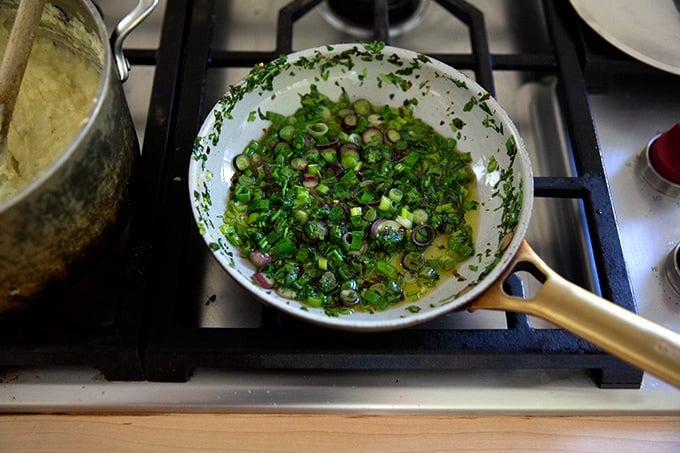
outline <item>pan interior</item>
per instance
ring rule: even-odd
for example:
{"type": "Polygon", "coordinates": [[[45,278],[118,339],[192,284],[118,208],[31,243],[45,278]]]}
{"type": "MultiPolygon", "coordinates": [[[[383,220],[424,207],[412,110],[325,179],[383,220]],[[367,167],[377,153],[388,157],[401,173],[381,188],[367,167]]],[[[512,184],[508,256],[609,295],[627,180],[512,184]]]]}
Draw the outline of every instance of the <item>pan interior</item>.
{"type": "Polygon", "coordinates": [[[421,323],[468,303],[496,279],[517,250],[526,230],[531,209],[532,187],[531,167],[521,139],[506,113],[484,89],[458,71],[424,55],[406,50],[374,43],[335,45],[301,51],[255,67],[245,79],[229,88],[207,117],[194,144],[189,173],[189,189],[194,216],[201,234],[217,260],[232,277],[262,301],[288,313],[321,325],[350,330],[387,330],[421,323]],[[365,98],[377,105],[411,105],[415,115],[428,123],[444,136],[456,138],[461,151],[471,153],[479,207],[478,223],[474,236],[475,254],[434,290],[416,302],[406,302],[381,312],[371,313],[356,312],[349,315],[329,317],[324,312],[284,298],[251,282],[255,267],[229,244],[219,230],[229,193],[229,183],[234,173],[233,160],[252,139],[258,139],[270,124],[257,113],[272,110],[287,116],[298,108],[300,94],[308,93],[312,84],[332,99],[337,99],[344,89],[352,99],[365,98]]]}

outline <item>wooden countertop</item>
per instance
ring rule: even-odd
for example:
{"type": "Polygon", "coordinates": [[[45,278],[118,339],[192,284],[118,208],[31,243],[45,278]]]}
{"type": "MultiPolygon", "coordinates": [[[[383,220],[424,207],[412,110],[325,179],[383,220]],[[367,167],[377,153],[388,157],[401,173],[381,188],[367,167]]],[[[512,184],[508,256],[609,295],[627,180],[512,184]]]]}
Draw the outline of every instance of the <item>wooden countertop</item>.
{"type": "Polygon", "coordinates": [[[498,451],[629,452],[680,452],[680,416],[597,416],[571,417],[390,415],[386,416],[239,414],[150,414],[142,415],[0,415],[0,452],[32,451],[86,451],[90,452],[133,451],[155,452],[220,451],[310,452],[366,451],[498,451]]]}

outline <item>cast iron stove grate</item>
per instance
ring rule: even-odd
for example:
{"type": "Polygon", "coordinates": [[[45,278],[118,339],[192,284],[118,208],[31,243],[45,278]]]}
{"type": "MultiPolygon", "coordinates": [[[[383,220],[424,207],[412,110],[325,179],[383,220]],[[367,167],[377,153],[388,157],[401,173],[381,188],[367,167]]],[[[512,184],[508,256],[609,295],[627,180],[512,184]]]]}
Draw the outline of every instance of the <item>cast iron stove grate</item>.
{"type": "MultiPolygon", "coordinates": [[[[200,328],[187,321],[197,305],[211,302],[192,298],[188,287],[198,284],[209,253],[193,225],[185,179],[193,141],[201,121],[202,97],[208,67],[250,67],[291,50],[293,23],[321,2],[317,0],[293,1],[279,12],[276,49],[271,52],[227,51],[209,48],[214,25],[213,2],[209,0],[186,1],[170,0],[167,9],[161,44],[181,46],[175,56],[161,46],[156,79],[164,85],[155,85],[150,112],[155,114],[154,100],[161,103],[161,116],[150,117],[144,151],[144,200],[158,205],[147,205],[133,224],[133,250],[138,247],[136,297],[149,301],[148,337],[144,346],[146,379],[153,381],[187,381],[195,368],[372,370],[389,369],[593,369],[596,383],[603,388],[638,388],[643,373],[562,330],[532,329],[526,316],[507,313],[508,329],[490,330],[411,329],[382,333],[356,333],[338,332],[304,324],[264,307],[259,328],[200,328]],[[168,58],[178,66],[168,74],[158,74],[168,58]],[[162,103],[172,98],[170,106],[162,103]]],[[[577,177],[536,177],[535,190],[537,197],[572,198],[583,202],[602,296],[634,312],[635,305],[624,262],[604,171],[587,101],[587,90],[570,30],[576,18],[566,2],[545,1],[543,7],[555,54],[489,54],[483,14],[462,0],[437,2],[469,26],[472,54],[432,55],[458,68],[474,70],[477,80],[493,94],[494,90],[493,70],[543,71],[555,75],[577,166],[577,177]]],[[[387,42],[385,16],[376,15],[375,36],[387,42]]],[[[521,293],[521,286],[510,283],[511,290],[521,293]]]]}
{"type": "Polygon", "coordinates": [[[123,277],[124,253],[126,234],[122,234],[120,242],[107,250],[105,255],[97,258],[92,268],[80,275],[77,281],[62,285],[46,294],[34,305],[24,311],[8,314],[0,319],[0,369],[7,372],[26,367],[43,367],[86,366],[96,368],[109,380],[143,380],[143,372],[139,344],[142,311],[139,306],[124,306],[119,284],[123,277]]]}

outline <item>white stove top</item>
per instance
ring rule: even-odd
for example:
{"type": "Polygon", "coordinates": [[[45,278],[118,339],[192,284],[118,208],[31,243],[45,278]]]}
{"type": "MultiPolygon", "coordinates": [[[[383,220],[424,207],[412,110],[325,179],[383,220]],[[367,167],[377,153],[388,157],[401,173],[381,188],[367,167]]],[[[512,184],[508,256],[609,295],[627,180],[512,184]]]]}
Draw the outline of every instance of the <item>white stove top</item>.
{"type": "MultiPolygon", "coordinates": [[[[188,383],[107,382],[98,370],[86,368],[10,369],[0,377],[0,412],[125,412],[136,411],[313,412],[516,414],[664,414],[680,412],[680,391],[646,374],[640,390],[601,390],[585,370],[391,371],[225,371],[197,369],[188,383]]],[[[664,84],[658,80],[636,81],[619,80],[605,93],[591,96],[592,109],[613,196],[626,260],[641,315],[680,333],[680,295],[674,294],[662,276],[663,261],[671,247],[680,240],[680,199],[667,198],[646,187],[636,173],[634,162],[650,138],[680,120],[680,84],[673,78],[664,84]]],[[[539,151],[545,147],[568,146],[558,120],[551,127],[536,131],[536,124],[550,117],[559,118],[554,98],[553,79],[525,81],[518,73],[498,73],[498,97],[524,135],[538,176],[569,174],[570,162],[542,158],[539,151]]],[[[267,2],[219,2],[222,8],[242,9],[233,14],[239,21],[218,30],[234,49],[242,45],[242,31],[248,28],[264,51],[274,48],[273,27],[276,9],[267,2]]],[[[487,14],[492,52],[510,52],[520,48],[539,53],[545,46],[516,22],[503,21],[501,17],[513,15],[510,4],[486,1],[474,3],[487,14]]],[[[553,208],[538,201],[549,214],[533,224],[527,236],[542,257],[560,273],[584,275],[564,264],[560,257],[573,252],[549,240],[551,230],[567,219],[579,218],[578,207],[568,203],[553,208]]],[[[454,27],[444,40],[429,22],[415,44],[395,39],[392,45],[414,47],[426,52],[466,51],[467,32],[438,13],[439,5],[431,5],[426,20],[454,27]]],[[[153,68],[134,68],[125,87],[141,138],[144,128],[153,68]]],[[[321,13],[313,11],[296,28],[294,48],[301,48],[348,39],[332,27],[319,27],[321,13]]],[[[157,29],[164,13],[164,1],[141,28],[132,35],[127,46],[152,47],[158,43],[157,29]]],[[[218,70],[207,86],[208,105],[246,71],[218,70]]],[[[452,322],[472,323],[474,328],[504,323],[502,313],[456,314],[452,322]]],[[[120,17],[120,8],[129,8],[134,2],[101,2],[101,6],[111,24],[120,17]]],[[[203,322],[221,324],[224,313],[205,311],[203,322]]],[[[535,327],[552,327],[533,320],[535,327]]],[[[220,304],[213,304],[205,310],[217,310],[220,304]]]]}

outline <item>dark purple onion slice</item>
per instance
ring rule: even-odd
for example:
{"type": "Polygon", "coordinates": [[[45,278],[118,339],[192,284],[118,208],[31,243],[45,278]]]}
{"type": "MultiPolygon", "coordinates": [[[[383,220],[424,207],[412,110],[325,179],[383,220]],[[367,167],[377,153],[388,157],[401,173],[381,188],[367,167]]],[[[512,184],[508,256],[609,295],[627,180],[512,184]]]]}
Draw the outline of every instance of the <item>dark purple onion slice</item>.
{"type": "Polygon", "coordinates": [[[351,307],[357,305],[360,300],[359,292],[354,289],[349,288],[347,289],[343,289],[340,291],[339,298],[343,306],[347,307],[351,307]]]}
{"type": "Polygon", "coordinates": [[[334,149],[338,147],[339,145],[339,140],[338,138],[334,138],[327,143],[317,143],[315,146],[316,149],[320,150],[332,148],[334,149]]]}
{"type": "Polygon", "coordinates": [[[329,171],[336,177],[341,175],[344,171],[344,170],[341,165],[335,164],[330,164],[325,168],[329,171]]]}
{"type": "Polygon", "coordinates": [[[385,134],[385,139],[392,144],[394,144],[400,140],[401,138],[401,134],[398,130],[394,129],[388,129],[385,134]]]}
{"type": "Polygon", "coordinates": [[[249,259],[258,269],[270,263],[271,261],[271,257],[268,253],[264,253],[257,249],[254,250],[249,253],[249,259]]]}
{"type": "Polygon", "coordinates": [[[256,272],[252,277],[255,282],[256,283],[261,287],[265,289],[269,289],[273,288],[274,284],[273,280],[268,276],[265,274],[261,272],[256,272]]]}
{"type": "Polygon", "coordinates": [[[361,134],[363,144],[376,144],[383,143],[383,134],[381,130],[376,127],[368,127],[361,134]]]}
{"type": "Polygon", "coordinates": [[[357,126],[359,121],[359,117],[355,114],[351,113],[346,115],[342,118],[341,127],[346,131],[350,131],[354,130],[357,126]]]}
{"type": "Polygon", "coordinates": [[[302,183],[304,187],[311,188],[315,187],[319,184],[320,180],[319,176],[315,174],[305,173],[303,176],[303,181],[302,183]]]}
{"type": "Polygon", "coordinates": [[[359,149],[357,145],[351,142],[345,142],[340,146],[339,151],[341,157],[347,154],[348,153],[356,154],[358,157],[358,151],[359,149]]]}
{"type": "Polygon", "coordinates": [[[431,244],[434,239],[436,234],[434,228],[430,225],[424,224],[416,226],[412,231],[411,236],[412,241],[415,245],[423,247],[431,244]]]}

